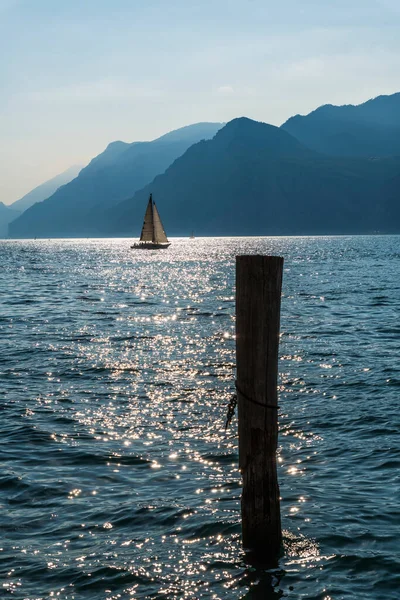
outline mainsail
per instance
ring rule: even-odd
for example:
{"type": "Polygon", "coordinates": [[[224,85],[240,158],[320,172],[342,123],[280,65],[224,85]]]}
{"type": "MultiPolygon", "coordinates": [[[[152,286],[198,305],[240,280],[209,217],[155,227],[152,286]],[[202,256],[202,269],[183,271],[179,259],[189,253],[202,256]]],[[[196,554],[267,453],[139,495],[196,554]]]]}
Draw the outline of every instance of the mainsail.
{"type": "Polygon", "coordinates": [[[151,242],[157,244],[169,243],[166,235],[156,206],[152,199],[152,193],[150,196],[145,214],[144,221],[140,238],[140,242],[151,242]]]}
{"type": "Polygon", "coordinates": [[[153,209],[152,196],[150,193],[150,196],[147,207],[145,215],[141,234],[140,239],[141,242],[149,242],[153,241],[154,224],[153,213],[153,209]]]}

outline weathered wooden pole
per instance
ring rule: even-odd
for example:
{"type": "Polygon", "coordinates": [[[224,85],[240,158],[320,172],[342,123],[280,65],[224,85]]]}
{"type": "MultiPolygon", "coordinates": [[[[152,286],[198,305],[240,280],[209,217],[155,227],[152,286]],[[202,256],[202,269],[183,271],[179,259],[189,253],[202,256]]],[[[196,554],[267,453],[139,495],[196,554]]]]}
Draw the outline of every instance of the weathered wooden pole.
{"type": "Polygon", "coordinates": [[[281,552],[282,542],[279,491],[276,463],[276,455],[278,434],[277,397],[278,356],[283,258],[274,256],[246,255],[236,257],[236,326],[237,386],[239,442],[239,465],[243,480],[241,508],[242,516],[242,544],[252,557],[265,563],[275,564],[281,552]]]}

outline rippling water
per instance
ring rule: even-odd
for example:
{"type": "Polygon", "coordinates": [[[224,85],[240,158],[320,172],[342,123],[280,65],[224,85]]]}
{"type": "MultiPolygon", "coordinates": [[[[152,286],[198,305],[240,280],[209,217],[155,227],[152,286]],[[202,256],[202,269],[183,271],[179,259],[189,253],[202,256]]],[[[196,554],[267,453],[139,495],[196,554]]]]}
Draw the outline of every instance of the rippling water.
{"type": "Polygon", "coordinates": [[[213,598],[398,599],[400,586],[399,525],[400,508],[399,465],[400,237],[254,238],[175,240],[166,252],[132,252],[128,240],[1,241],[0,279],[0,459],[0,580],[4,598],[28,599],[213,598]],[[240,542],[240,486],[235,419],[227,435],[223,429],[227,403],[234,389],[234,261],[238,253],[271,253],[285,256],[280,353],[280,416],[279,471],[285,551],[277,571],[247,566],[240,542]]]}

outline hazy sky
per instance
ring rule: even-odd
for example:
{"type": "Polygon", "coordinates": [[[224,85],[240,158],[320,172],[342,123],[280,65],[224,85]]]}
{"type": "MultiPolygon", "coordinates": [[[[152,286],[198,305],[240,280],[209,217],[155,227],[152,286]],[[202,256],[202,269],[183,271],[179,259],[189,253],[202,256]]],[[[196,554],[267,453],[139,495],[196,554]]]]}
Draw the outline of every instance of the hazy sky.
{"type": "Polygon", "coordinates": [[[87,162],[116,138],[126,141],[147,140],[181,126],[200,121],[226,121],[242,115],[278,125],[294,114],[308,112],[325,103],[359,103],[377,95],[400,92],[400,0],[0,0],[0,200],[9,204],[34,187],[75,163],[87,162]]]}

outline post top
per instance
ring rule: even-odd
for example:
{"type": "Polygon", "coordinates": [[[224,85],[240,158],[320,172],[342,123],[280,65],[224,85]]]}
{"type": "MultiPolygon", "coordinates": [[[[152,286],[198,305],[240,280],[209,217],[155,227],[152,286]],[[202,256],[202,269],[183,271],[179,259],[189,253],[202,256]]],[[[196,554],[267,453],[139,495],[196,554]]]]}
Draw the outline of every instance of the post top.
{"type": "Polygon", "coordinates": [[[240,260],[240,261],[244,260],[255,261],[279,262],[284,262],[284,257],[280,256],[269,255],[253,254],[247,254],[245,255],[236,255],[236,260],[240,260]]]}

